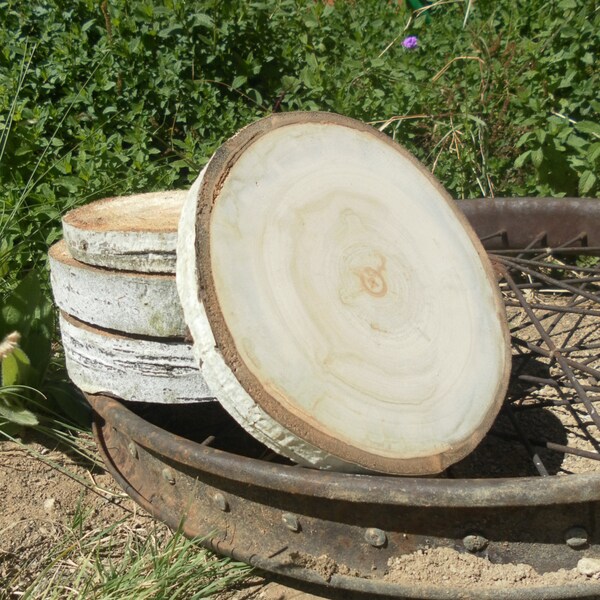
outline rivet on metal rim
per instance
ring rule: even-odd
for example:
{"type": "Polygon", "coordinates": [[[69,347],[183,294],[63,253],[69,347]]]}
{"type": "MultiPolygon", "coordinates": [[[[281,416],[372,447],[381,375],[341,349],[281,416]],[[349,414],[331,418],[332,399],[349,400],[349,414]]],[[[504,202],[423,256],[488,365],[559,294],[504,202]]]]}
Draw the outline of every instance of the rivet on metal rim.
{"type": "Polygon", "coordinates": [[[282,516],[282,520],[286,527],[290,530],[294,532],[299,532],[301,528],[299,520],[297,516],[291,513],[284,513],[282,516]]]}
{"type": "Polygon", "coordinates": [[[229,509],[229,505],[225,497],[222,493],[218,492],[213,495],[212,499],[215,505],[220,511],[227,512],[229,509]]]}
{"type": "Polygon", "coordinates": [[[138,459],[138,451],[135,442],[131,441],[130,441],[128,445],[128,449],[129,453],[134,459],[138,459]]]}
{"type": "Polygon", "coordinates": [[[463,544],[466,550],[470,552],[480,552],[484,550],[488,545],[489,541],[483,536],[478,534],[468,534],[463,539],[463,544]]]}
{"type": "Polygon", "coordinates": [[[170,468],[164,468],[162,471],[162,475],[163,477],[169,484],[174,485],[175,483],[175,478],[170,468]]]}
{"type": "Polygon", "coordinates": [[[376,528],[368,528],[365,533],[364,539],[372,546],[377,548],[382,547],[386,544],[387,540],[386,533],[380,529],[376,528]]]}
{"type": "Polygon", "coordinates": [[[580,527],[572,527],[566,531],[564,536],[566,544],[570,547],[574,549],[584,548],[588,545],[589,541],[589,537],[588,533],[584,528],[580,527]]]}

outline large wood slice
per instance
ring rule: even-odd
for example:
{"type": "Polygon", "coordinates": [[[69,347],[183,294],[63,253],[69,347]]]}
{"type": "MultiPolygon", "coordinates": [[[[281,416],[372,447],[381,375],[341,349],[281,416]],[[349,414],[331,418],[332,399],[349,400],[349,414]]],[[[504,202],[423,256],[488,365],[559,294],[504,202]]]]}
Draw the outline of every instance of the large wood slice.
{"type": "Polygon", "coordinates": [[[116,331],[159,337],[184,337],[187,331],[176,287],[175,276],[167,274],[136,273],[93,267],[77,261],[70,255],[64,240],[52,246],[49,252],[53,293],[57,306],[67,313],[87,323],[116,331]]]}
{"type": "Polygon", "coordinates": [[[68,373],[72,381],[82,390],[89,393],[109,393],[125,400],[168,404],[207,401],[213,401],[211,392],[204,380],[193,356],[191,345],[180,340],[149,339],[117,334],[90,326],[61,312],[60,326],[68,373]]]}
{"type": "Polygon", "coordinates": [[[109,198],[91,203],[70,211],[63,219],[63,233],[70,252],[73,257],[83,263],[116,269],[142,272],[175,273],[176,255],[177,224],[182,205],[187,191],[165,191],[121,197],[109,198]]]}
{"type": "Polygon", "coordinates": [[[207,383],[227,410],[250,432],[273,449],[305,465],[350,471],[362,469],[398,474],[436,474],[471,451],[488,431],[505,396],[510,366],[510,344],[503,306],[491,265],[475,234],[441,186],[418,162],[386,136],[357,121],[327,113],[290,113],[270,117],[247,127],[219,149],[190,191],[179,224],[177,280],[186,318],[207,383]]]}

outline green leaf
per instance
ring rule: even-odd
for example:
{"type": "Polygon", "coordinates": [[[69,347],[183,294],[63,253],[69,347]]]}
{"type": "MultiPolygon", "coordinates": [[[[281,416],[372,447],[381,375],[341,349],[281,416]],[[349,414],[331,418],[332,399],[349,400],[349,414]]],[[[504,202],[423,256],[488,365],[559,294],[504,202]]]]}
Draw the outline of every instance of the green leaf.
{"type": "Polygon", "coordinates": [[[0,337],[4,337],[9,332],[15,330],[19,331],[24,338],[28,334],[33,320],[35,310],[41,300],[41,290],[38,278],[35,272],[32,272],[24,278],[10,295],[6,298],[5,303],[0,312],[0,337]]]}
{"type": "Polygon", "coordinates": [[[34,148],[30,145],[26,143],[25,143],[15,150],[14,155],[18,157],[23,156],[24,156],[33,152],[34,148]]]}
{"type": "Polygon", "coordinates": [[[56,184],[64,188],[69,192],[72,193],[76,192],[79,188],[83,186],[84,184],[83,180],[78,177],[72,176],[65,176],[56,179],[56,184]]]}
{"type": "Polygon", "coordinates": [[[312,53],[308,53],[306,56],[306,62],[310,68],[314,70],[318,70],[319,69],[319,65],[316,56],[312,53]]]}
{"type": "Polygon", "coordinates": [[[333,3],[326,3],[325,6],[323,10],[322,17],[327,17],[333,13],[334,12],[334,8],[333,3]]]}
{"type": "Polygon", "coordinates": [[[531,154],[532,162],[536,168],[539,168],[541,165],[544,157],[543,150],[539,148],[531,152],[531,154]]]}
{"type": "Polygon", "coordinates": [[[212,18],[208,15],[204,13],[197,13],[192,15],[191,19],[192,27],[200,26],[201,27],[211,28],[214,27],[214,22],[212,18]]]}
{"type": "Polygon", "coordinates": [[[17,385],[19,381],[19,365],[18,360],[13,357],[12,354],[10,354],[2,359],[1,368],[1,384],[4,386],[8,386],[17,385]]]}
{"type": "Polygon", "coordinates": [[[567,138],[566,143],[570,146],[577,149],[583,148],[585,146],[589,143],[588,141],[574,134],[572,134],[567,138]]]}
{"type": "Polygon", "coordinates": [[[168,27],[159,31],[158,36],[162,38],[167,38],[171,36],[174,32],[182,30],[182,26],[179,24],[173,24],[168,27]]]}
{"type": "Polygon", "coordinates": [[[22,345],[26,350],[31,362],[31,367],[27,372],[26,384],[34,387],[38,387],[42,386],[45,373],[51,357],[51,337],[45,332],[37,331],[31,331],[26,339],[22,340],[22,345]]]}
{"type": "Polygon", "coordinates": [[[95,19],[91,19],[84,23],[81,28],[81,32],[85,32],[86,31],[95,23],[95,19]]]}
{"type": "Polygon", "coordinates": [[[539,143],[543,144],[546,139],[547,135],[546,131],[542,129],[538,129],[535,133],[539,143]]]}
{"type": "Polygon", "coordinates": [[[581,121],[575,124],[576,129],[584,133],[589,133],[596,136],[600,138],[600,124],[592,121],[581,121]]]}
{"type": "Polygon", "coordinates": [[[2,359],[1,366],[1,382],[3,386],[25,385],[29,384],[28,380],[31,369],[29,360],[27,356],[18,346],[2,359]]]}
{"type": "Polygon", "coordinates": [[[527,142],[530,138],[532,134],[532,132],[528,132],[522,135],[521,135],[517,142],[515,146],[520,147],[527,142]]]}
{"type": "Polygon", "coordinates": [[[594,63],[594,56],[591,52],[586,52],[582,57],[581,59],[584,64],[589,65],[593,65],[594,63]]]}
{"type": "Polygon", "coordinates": [[[2,398],[2,390],[0,390],[0,416],[15,424],[25,426],[34,426],[39,424],[39,420],[34,413],[24,408],[20,403],[13,399],[9,400],[2,398]]]}
{"type": "Polygon", "coordinates": [[[588,150],[587,157],[590,162],[595,162],[600,156],[600,142],[595,142],[597,143],[592,144],[588,150]]]}
{"type": "Polygon", "coordinates": [[[586,195],[592,188],[597,180],[596,175],[590,170],[583,172],[579,179],[579,194],[582,196],[586,195]]]}
{"type": "Polygon", "coordinates": [[[521,168],[530,155],[532,151],[528,150],[522,154],[518,156],[514,163],[515,168],[521,168]]]}
{"type": "Polygon", "coordinates": [[[244,75],[239,75],[234,78],[234,79],[232,83],[232,88],[236,89],[240,87],[242,85],[246,83],[247,79],[248,78],[244,75]]]}

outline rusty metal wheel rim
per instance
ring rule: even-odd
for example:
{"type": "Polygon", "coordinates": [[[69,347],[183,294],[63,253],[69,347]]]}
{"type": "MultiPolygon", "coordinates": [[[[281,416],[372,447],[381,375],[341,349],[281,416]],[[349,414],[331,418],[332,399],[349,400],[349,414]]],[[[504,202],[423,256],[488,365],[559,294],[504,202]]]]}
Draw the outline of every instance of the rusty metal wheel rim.
{"type": "Polygon", "coordinates": [[[232,454],[197,443],[168,432],[142,419],[115,399],[107,396],[86,395],[96,414],[107,423],[118,424],[119,431],[141,446],[169,460],[204,473],[222,477],[240,484],[330,500],[350,502],[361,504],[366,502],[385,505],[455,508],[490,507],[542,506],[572,502],[580,503],[600,500],[600,474],[578,474],[565,477],[554,477],[541,487],[539,477],[528,477],[497,479],[463,479],[459,480],[409,477],[391,477],[372,475],[357,475],[313,470],[269,463],[256,459],[232,454]]]}
{"type": "MultiPolygon", "coordinates": [[[[221,539],[210,526],[202,530],[186,522],[186,506],[182,505],[179,512],[167,509],[164,504],[141,494],[131,480],[132,470],[116,464],[127,451],[130,455],[147,452],[161,456],[162,478],[170,485],[175,485],[190,462],[195,463],[194,476],[202,482],[207,472],[198,470],[197,458],[213,475],[219,473],[231,478],[231,466],[240,476],[235,479],[247,488],[251,484],[253,469],[258,468],[263,478],[258,484],[268,484],[274,477],[281,485],[280,476],[283,468],[286,476],[297,470],[293,467],[278,466],[252,459],[243,460],[168,433],[148,423],[127,409],[115,399],[98,396],[88,396],[97,415],[94,430],[100,453],[109,471],[121,487],[142,507],[174,529],[179,528],[189,537],[202,537],[204,545],[214,551],[247,563],[263,571],[283,577],[284,581],[308,584],[311,589],[334,588],[363,597],[422,599],[458,598],[520,600],[583,598],[596,598],[600,593],[600,584],[508,589],[477,588],[470,590],[445,586],[409,586],[334,573],[327,581],[309,568],[292,568],[277,561],[277,556],[263,555],[236,547],[221,539]],[[118,424],[119,432],[124,434],[124,443],[118,448],[105,435],[107,429],[115,430],[113,423],[118,424]],[[165,453],[173,443],[177,451],[177,462],[165,453]]],[[[468,506],[469,495],[457,494],[453,485],[431,486],[432,481],[412,479],[405,484],[421,493],[407,495],[407,490],[403,490],[403,503],[407,505],[412,497],[413,505],[423,508],[431,506],[427,498],[439,502],[447,510],[445,500],[453,499],[449,506],[468,506]],[[446,491],[441,498],[428,495],[430,491],[436,492],[440,487],[446,491]]],[[[496,489],[502,490],[502,500],[513,507],[524,499],[523,493],[538,488],[539,478],[531,478],[520,482],[522,488],[519,494],[490,482],[485,483],[490,500],[496,489]]],[[[563,486],[560,492],[573,498],[572,493],[578,485],[593,487],[594,491],[587,500],[600,496],[600,476],[571,476],[576,487],[563,486]]],[[[196,499],[202,510],[215,503],[218,492],[196,499]]],[[[369,476],[359,476],[318,473],[344,479],[369,476]]],[[[536,497],[534,501],[557,501],[557,496],[547,497],[536,497]]],[[[231,493],[227,493],[223,502],[231,502],[231,493]]],[[[338,498],[345,495],[343,489],[336,494],[338,498]]],[[[226,486],[216,486],[218,491],[226,486]]],[[[476,495],[479,489],[471,489],[476,495]]],[[[478,482],[471,482],[479,488],[478,482]]]]}
{"type": "MultiPolygon", "coordinates": [[[[466,515],[477,514],[484,524],[489,515],[501,515],[510,520],[512,512],[534,515],[539,511],[545,515],[550,527],[553,520],[577,525],[579,517],[593,524],[600,515],[600,474],[586,473],[563,476],[544,476],[545,467],[533,446],[527,451],[540,476],[485,479],[477,478],[448,479],[402,478],[317,472],[236,455],[180,437],[146,421],[114,399],[100,396],[89,396],[96,415],[96,436],[108,467],[122,487],[140,504],[173,526],[177,527],[190,507],[179,499],[179,506],[168,506],[170,490],[196,482],[207,489],[209,495],[195,495],[189,500],[208,510],[214,522],[233,521],[237,510],[250,498],[252,504],[260,494],[274,527],[281,527],[281,520],[286,514],[303,522],[312,520],[311,509],[319,516],[319,503],[329,506],[335,503],[374,515],[389,511],[398,516],[423,514],[446,515],[463,524],[466,515]],[[305,513],[285,511],[287,501],[297,507],[297,498],[312,505],[305,513]],[[150,475],[157,490],[147,493],[140,489],[143,477],[150,475]],[[143,468],[135,463],[146,461],[143,468]]],[[[495,262],[508,288],[517,298],[526,285],[518,279],[516,271],[527,272],[532,257],[546,253],[545,248],[552,247],[564,254],[600,254],[600,203],[592,200],[569,199],[502,199],[463,202],[461,206],[489,251],[495,252],[495,262]],[[532,235],[532,223],[536,223],[537,233],[532,235]]],[[[476,588],[470,591],[438,587],[406,587],[388,582],[335,574],[326,582],[308,568],[290,568],[275,556],[238,547],[225,537],[211,536],[210,528],[201,528],[191,520],[183,522],[187,535],[205,535],[207,546],[271,572],[298,580],[373,596],[419,598],[460,597],[487,598],[592,598],[600,595],[598,584],[497,590],[476,588]]],[[[541,547],[550,548],[563,542],[557,528],[541,547]]],[[[552,349],[534,345],[534,353],[548,357],[552,349]]],[[[284,526],[293,541],[298,534],[284,518],[284,526]]],[[[592,397],[587,410],[591,420],[597,421],[592,397]]],[[[588,390],[584,389],[577,402],[585,406],[588,390]]],[[[598,539],[594,531],[589,546],[598,549],[598,539]]],[[[548,358],[555,361],[566,358],[559,352],[548,358]]],[[[566,362],[567,384],[576,387],[568,377],[569,366],[566,362]]],[[[362,520],[358,529],[352,525],[352,536],[365,524],[362,520]]],[[[387,537],[399,533],[394,529],[387,537]]]]}

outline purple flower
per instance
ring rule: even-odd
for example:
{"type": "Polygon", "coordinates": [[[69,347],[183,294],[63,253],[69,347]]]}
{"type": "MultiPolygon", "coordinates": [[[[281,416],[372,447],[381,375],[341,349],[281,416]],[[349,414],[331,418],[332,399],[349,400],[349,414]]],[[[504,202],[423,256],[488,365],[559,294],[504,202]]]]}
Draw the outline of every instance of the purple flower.
{"type": "Polygon", "coordinates": [[[418,40],[417,36],[407,36],[402,42],[402,46],[407,49],[410,50],[417,48],[418,44],[418,40]]]}

